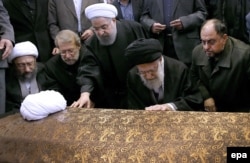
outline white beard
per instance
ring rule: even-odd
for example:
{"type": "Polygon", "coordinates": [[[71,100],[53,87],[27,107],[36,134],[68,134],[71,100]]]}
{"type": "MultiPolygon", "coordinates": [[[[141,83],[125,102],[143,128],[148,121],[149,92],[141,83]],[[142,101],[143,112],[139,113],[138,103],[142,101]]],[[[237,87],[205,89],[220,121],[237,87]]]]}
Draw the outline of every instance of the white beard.
{"type": "Polygon", "coordinates": [[[159,61],[158,65],[158,69],[156,73],[157,73],[157,78],[155,79],[149,80],[145,79],[143,75],[140,75],[142,81],[145,86],[151,90],[152,90],[157,93],[159,93],[159,89],[162,85],[163,87],[164,79],[164,67],[161,61],[160,63],[159,61]]]}

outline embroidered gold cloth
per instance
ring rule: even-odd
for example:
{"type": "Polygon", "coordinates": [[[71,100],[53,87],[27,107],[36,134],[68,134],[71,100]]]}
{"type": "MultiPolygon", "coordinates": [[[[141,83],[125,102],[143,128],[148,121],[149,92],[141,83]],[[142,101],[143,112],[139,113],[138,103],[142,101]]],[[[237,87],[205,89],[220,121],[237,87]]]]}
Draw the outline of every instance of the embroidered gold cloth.
{"type": "Polygon", "coordinates": [[[250,146],[250,113],[218,113],[196,112],[167,112],[161,111],[157,112],[126,110],[86,109],[68,108],[67,110],[57,113],[38,121],[29,122],[24,120],[19,113],[0,119],[0,162],[27,163],[31,162],[38,163],[46,162],[51,163],[86,163],[102,162],[113,163],[126,163],[130,162],[143,163],[211,163],[209,162],[217,163],[226,162],[226,154],[228,146],[235,146],[239,147],[250,146]]]}

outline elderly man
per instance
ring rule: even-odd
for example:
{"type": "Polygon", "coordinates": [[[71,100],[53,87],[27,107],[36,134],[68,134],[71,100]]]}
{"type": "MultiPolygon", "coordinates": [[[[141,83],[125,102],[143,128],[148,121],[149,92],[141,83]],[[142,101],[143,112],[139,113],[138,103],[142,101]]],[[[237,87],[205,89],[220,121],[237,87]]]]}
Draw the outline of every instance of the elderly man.
{"type": "Polygon", "coordinates": [[[80,37],[74,32],[70,30],[62,30],[56,35],[55,40],[55,44],[57,48],[58,48],[60,52],[59,55],[57,55],[51,58],[45,65],[45,70],[47,78],[46,86],[47,86],[54,89],[59,92],[63,95],[67,102],[67,105],[71,105],[74,101],[78,99],[80,94],[80,87],[76,82],[76,78],[78,70],[78,68],[81,62],[81,60],[84,55],[88,55],[88,53],[90,53],[86,48],[82,48],[81,43],[80,37]]]}
{"type": "Polygon", "coordinates": [[[201,29],[200,35],[201,37],[202,43],[196,47],[193,51],[191,71],[192,77],[194,81],[198,84],[203,97],[205,110],[210,111],[218,111],[241,112],[250,112],[250,83],[250,46],[237,39],[228,36],[226,26],[219,20],[215,19],[211,19],[204,23],[201,29]]]}
{"type": "Polygon", "coordinates": [[[14,110],[19,109],[22,102],[27,95],[37,93],[43,90],[43,83],[46,79],[44,77],[43,72],[44,68],[43,64],[39,63],[39,65],[36,61],[37,56],[38,58],[38,52],[37,48],[34,44],[29,41],[24,41],[26,42],[21,42],[16,44],[12,52],[8,58],[8,60],[11,65],[10,69],[7,74],[6,81],[7,81],[6,88],[7,95],[6,104],[6,112],[14,110]]]}
{"type": "MultiPolygon", "coordinates": [[[[126,99],[126,75],[129,70],[128,63],[124,55],[124,51],[129,44],[136,39],[145,37],[144,32],[142,27],[139,23],[132,21],[119,21],[115,19],[117,15],[117,9],[113,5],[109,4],[101,3],[103,4],[95,4],[90,6],[86,8],[85,12],[87,17],[91,20],[92,26],[95,34],[89,41],[86,46],[93,54],[96,59],[96,63],[92,63],[87,60],[84,62],[85,66],[80,69],[78,80],[79,84],[82,85],[81,90],[81,96],[77,102],[73,103],[72,107],[80,107],[85,106],[89,101],[89,97],[92,93],[92,89],[95,88],[99,90],[99,94],[103,103],[99,107],[108,108],[127,108],[126,99]]],[[[97,100],[94,101],[96,104],[97,100]]]]}
{"type": "Polygon", "coordinates": [[[128,90],[128,104],[130,109],[162,110],[170,111],[185,110],[195,110],[200,108],[202,103],[202,99],[200,94],[197,88],[192,85],[190,77],[188,68],[181,62],[177,60],[164,56],[163,55],[163,49],[159,41],[155,39],[140,39],[131,43],[127,48],[125,54],[130,64],[133,68],[129,71],[128,76],[127,84],[128,90]]]}

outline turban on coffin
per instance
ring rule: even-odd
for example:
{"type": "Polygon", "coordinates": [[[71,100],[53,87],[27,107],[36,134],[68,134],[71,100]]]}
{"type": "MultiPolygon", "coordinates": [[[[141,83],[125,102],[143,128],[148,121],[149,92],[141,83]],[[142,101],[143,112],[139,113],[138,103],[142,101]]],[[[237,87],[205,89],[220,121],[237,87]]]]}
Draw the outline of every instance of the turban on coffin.
{"type": "Polygon", "coordinates": [[[66,101],[62,95],[58,92],[52,90],[48,90],[46,91],[42,91],[38,93],[28,95],[24,100],[21,105],[20,112],[23,118],[29,120],[38,120],[47,117],[49,114],[64,110],[65,110],[66,106],[66,101]]]}

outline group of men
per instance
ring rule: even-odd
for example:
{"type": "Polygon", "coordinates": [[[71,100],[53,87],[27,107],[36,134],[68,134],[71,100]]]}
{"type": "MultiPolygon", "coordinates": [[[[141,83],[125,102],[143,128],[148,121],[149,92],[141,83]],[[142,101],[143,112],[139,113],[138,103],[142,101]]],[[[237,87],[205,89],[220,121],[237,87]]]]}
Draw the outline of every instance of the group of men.
{"type": "MultiPolygon", "coordinates": [[[[89,38],[83,42],[81,38],[85,37],[77,31],[68,30],[59,30],[54,37],[57,55],[48,60],[44,65],[37,64],[36,59],[39,55],[38,49],[32,42],[26,41],[17,43],[10,54],[11,49],[14,44],[13,31],[9,31],[11,35],[7,40],[1,39],[0,45],[6,49],[3,58],[10,52],[9,61],[12,67],[8,70],[7,79],[7,104],[10,110],[20,107],[21,102],[28,94],[50,89],[59,91],[66,98],[68,106],[83,108],[107,108],[161,110],[173,111],[184,110],[229,111],[235,112],[239,111],[250,112],[250,105],[247,101],[250,97],[249,83],[250,79],[249,65],[250,61],[250,46],[227,35],[227,28],[220,20],[212,19],[205,22],[206,10],[202,8],[204,2],[200,0],[194,0],[192,4],[183,5],[171,4],[176,5],[176,9],[187,6],[203,9],[196,12],[190,11],[190,15],[180,12],[173,19],[155,21],[152,17],[154,12],[153,8],[156,3],[149,1],[144,4],[148,9],[141,18],[143,26],[135,21],[117,20],[118,10],[114,5],[103,3],[90,4],[85,10],[85,14],[91,25],[89,38]],[[174,46],[178,60],[167,56],[170,46],[174,46]],[[180,46],[176,42],[183,37],[180,46]],[[150,31],[150,39],[147,31],[150,31]],[[201,26],[200,35],[198,31],[201,26]],[[201,44],[198,43],[201,37],[201,44]],[[184,56],[188,57],[187,61],[184,56]]],[[[7,32],[3,32],[3,38],[7,32]]]]}

